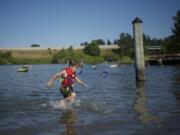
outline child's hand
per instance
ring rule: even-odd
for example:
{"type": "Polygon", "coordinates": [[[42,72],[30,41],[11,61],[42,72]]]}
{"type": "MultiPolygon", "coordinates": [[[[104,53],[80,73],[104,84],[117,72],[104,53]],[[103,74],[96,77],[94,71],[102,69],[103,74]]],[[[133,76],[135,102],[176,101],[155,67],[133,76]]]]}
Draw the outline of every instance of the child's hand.
{"type": "Polygon", "coordinates": [[[86,84],[84,84],[84,87],[88,87],[88,85],[86,84]]]}
{"type": "Polygon", "coordinates": [[[48,87],[51,87],[52,86],[52,82],[50,80],[47,84],[48,87]]]}

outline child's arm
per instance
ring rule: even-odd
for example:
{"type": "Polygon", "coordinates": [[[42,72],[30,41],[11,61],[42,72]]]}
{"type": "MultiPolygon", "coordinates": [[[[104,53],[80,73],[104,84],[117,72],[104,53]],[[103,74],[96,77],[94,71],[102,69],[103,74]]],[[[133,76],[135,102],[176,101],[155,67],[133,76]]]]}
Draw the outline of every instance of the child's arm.
{"type": "Polygon", "coordinates": [[[85,87],[88,87],[86,86],[88,85],[83,82],[77,77],[75,77],[75,81],[81,85],[85,87]]]}
{"type": "Polygon", "coordinates": [[[58,78],[60,78],[64,73],[65,75],[65,70],[62,70],[62,71],[52,76],[50,80],[48,81],[47,85],[48,87],[52,86],[53,81],[58,78]]]}

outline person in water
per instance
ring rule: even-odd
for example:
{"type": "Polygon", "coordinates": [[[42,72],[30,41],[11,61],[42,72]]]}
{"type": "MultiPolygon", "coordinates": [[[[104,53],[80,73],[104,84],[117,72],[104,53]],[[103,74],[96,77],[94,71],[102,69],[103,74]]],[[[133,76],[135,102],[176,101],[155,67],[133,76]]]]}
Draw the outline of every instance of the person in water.
{"type": "Polygon", "coordinates": [[[74,91],[73,87],[75,82],[76,82],[83,86],[88,86],[83,82],[76,76],[76,72],[79,66],[80,66],[78,62],[74,61],[70,61],[69,63],[69,67],[66,67],[58,73],[52,76],[50,80],[49,79],[47,86],[48,84],[48,87],[52,86],[54,80],[60,78],[60,84],[61,82],[60,91],[61,92],[64,98],[65,103],[68,103],[70,100],[75,99],[76,95],[76,93],[74,91]]]}

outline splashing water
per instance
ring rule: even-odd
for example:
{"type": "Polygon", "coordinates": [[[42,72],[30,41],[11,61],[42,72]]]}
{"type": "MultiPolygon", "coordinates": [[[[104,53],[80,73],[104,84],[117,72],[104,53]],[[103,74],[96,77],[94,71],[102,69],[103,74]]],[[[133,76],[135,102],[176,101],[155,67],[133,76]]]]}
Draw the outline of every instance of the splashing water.
{"type": "Polygon", "coordinates": [[[66,103],[64,99],[61,100],[50,100],[48,104],[48,106],[52,107],[54,109],[69,109],[76,108],[89,111],[91,112],[95,112],[104,114],[108,114],[112,112],[114,110],[111,108],[106,107],[104,103],[101,104],[96,102],[91,101],[83,99],[74,99],[67,103],[66,103]]]}
{"type": "Polygon", "coordinates": [[[78,100],[74,99],[70,101],[67,103],[66,103],[64,99],[60,100],[61,101],[57,100],[53,101],[51,100],[49,101],[49,105],[55,109],[71,109],[71,108],[80,106],[80,100],[78,100]]]}

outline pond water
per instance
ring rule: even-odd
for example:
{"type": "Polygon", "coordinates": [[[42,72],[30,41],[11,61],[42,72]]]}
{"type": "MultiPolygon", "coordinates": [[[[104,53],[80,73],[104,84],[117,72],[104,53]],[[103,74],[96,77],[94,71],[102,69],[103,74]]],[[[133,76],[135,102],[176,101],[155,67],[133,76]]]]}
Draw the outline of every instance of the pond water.
{"type": "Polygon", "coordinates": [[[17,72],[19,65],[10,65],[0,66],[0,135],[157,135],[175,135],[180,134],[180,66],[150,66],[145,69],[145,73],[146,81],[143,83],[136,83],[134,69],[133,65],[123,65],[119,67],[110,68],[108,64],[99,64],[96,69],[92,69],[92,65],[85,65],[82,70],[82,74],[77,75],[79,78],[88,84],[88,87],[84,87],[77,85],[75,86],[75,90],[77,97],[75,101],[69,104],[67,108],[59,108],[59,101],[63,98],[59,91],[59,80],[55,81],[52,88],[47,88],[46,84],[52,75],[56,73],[66,65],[56,64],[58,65],[33,65],[31,70],[26,73],[17,72]],[[106,70],[107,74],[102,74],[103,70],[106,70]]]}

